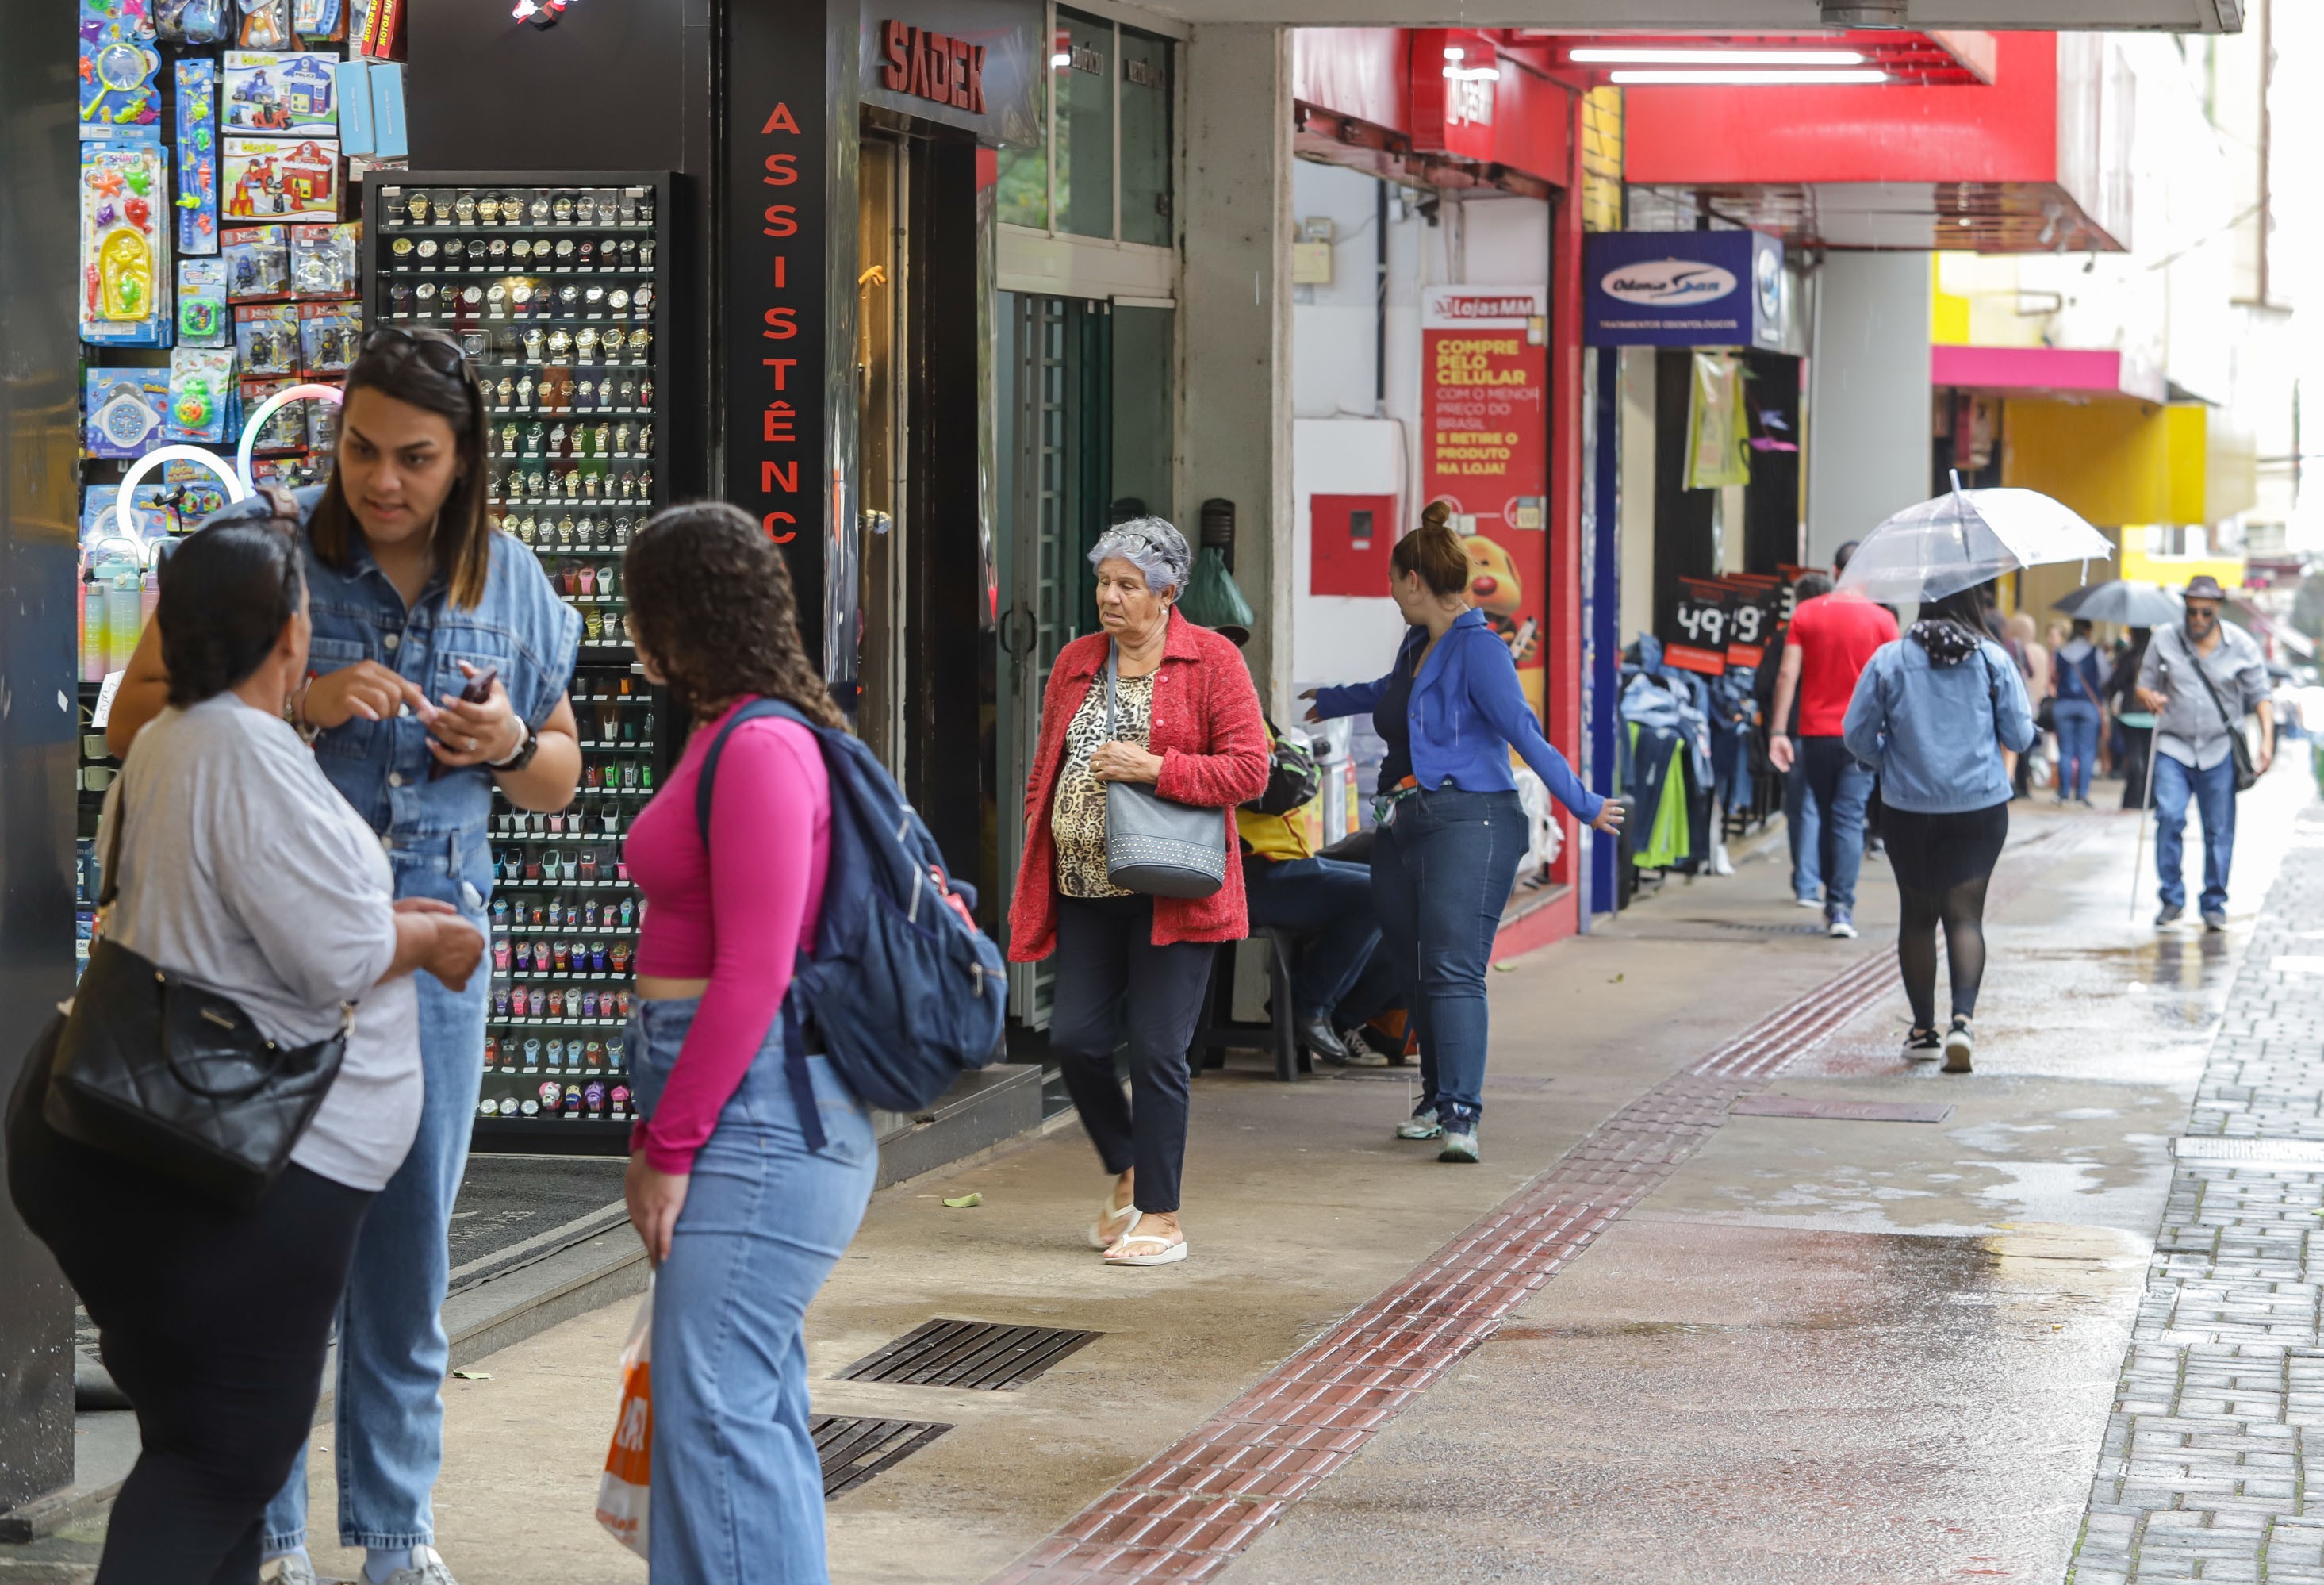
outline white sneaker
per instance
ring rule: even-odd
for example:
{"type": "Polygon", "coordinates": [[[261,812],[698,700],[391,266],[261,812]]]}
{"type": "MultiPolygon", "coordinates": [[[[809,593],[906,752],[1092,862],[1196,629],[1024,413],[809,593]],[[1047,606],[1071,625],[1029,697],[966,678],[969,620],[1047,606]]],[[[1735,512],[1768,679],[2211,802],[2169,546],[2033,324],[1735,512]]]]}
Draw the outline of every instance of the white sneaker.
{"type": "Polygon", "coordinates": [[[1820,898],[1806,896],[1796,896],[1794,904],[1802,908],[1821,909],[1823,905],[1820,898]]]}
{"type": "Polygon", "coordinates": [[[1348,1066],[1384,1067],[1395,1064],[1396,1059],[1375,1043],[1379,1037],[1370,1034],[1363,1026],[1343,1032],[1342,1039],[1349,1053],[1348,1066]]]}
{"type": "Polygon", "coordinates": [[[422,1545],[413,1547],[410,1563],[391,1572],[382,1585],[457,1585],[441,1557],[432,1547],[422,1545]]]}
{"type": "Polygon", "coordinates": [[[261,1569],[261,1580],[268,1585],[318,1585],[318,1579],[308,1554],[302,1551],[283,1554],[261,1569]]]}
{"type": "Polygon", "coordinates": [[[1726,844],[1722,841],[1714,843],[1710,873],[1715,876],[1732,876],[1737,872],[1731,862],[1726,844]]]}

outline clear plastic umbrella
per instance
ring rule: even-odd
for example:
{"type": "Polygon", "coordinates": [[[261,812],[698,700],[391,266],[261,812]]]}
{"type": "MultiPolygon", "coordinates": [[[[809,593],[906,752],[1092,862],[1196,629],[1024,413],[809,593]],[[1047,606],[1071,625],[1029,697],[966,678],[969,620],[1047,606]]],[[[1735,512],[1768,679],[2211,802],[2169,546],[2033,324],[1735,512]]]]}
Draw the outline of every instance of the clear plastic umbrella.
{"type": "Polygon", "coordinates": [[[2184,610],[2182,598],[2175,592],[2145,582],[2116,580],[2079,588],[2053,604],[2052,609],[2083,619],[2135,628],[2150,628],[2173,624],[2181,620],[2184,610]]]}
{"type": "Polygon", "coordinates": [[[1956,489],[1894,515],[1864,538],[1837,585],[1879,603],[1933,601],[1987,582],[2005,573],[2036,565],[2110,560],[2113,549],[2107,539],[2068,506],[2039,492],[2017,488],[1956,489]]]}

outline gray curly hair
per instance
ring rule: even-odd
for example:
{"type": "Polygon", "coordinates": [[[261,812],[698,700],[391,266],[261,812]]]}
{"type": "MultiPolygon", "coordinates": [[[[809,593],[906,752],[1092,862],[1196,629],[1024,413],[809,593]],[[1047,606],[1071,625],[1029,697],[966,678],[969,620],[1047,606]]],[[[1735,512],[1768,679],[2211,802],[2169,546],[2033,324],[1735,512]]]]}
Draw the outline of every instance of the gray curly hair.
{"type": "Polygon", "coordinates": [[[1160,517],[1149,515],[1127,520],[1109,527],[1088,554],[1089,564],[1094,570],[1109,558],[1123,558],[1137,567],[1156,595],[1166,596],[1184,590],[1192,567],[1192,553],[1183,535],[1174,525],[1160,517]]]}

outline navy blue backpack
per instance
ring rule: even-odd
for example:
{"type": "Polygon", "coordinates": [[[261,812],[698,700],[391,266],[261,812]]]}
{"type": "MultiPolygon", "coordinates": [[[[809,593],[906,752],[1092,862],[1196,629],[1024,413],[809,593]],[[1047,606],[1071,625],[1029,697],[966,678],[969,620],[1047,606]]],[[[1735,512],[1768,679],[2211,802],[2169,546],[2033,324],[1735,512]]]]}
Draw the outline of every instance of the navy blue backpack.
{"type": "Polygon", "coordinates": [[[961,1073],[983,1067],[999,1055],[1006,1006],[1005,965],[997,945],[972,924],[951,893],[973,908],[973,890],[943,877],[941,855],[925,824],[869,749],[849,733],[814,723],[788,704],[760,697],[738,709],[713,742],[701,767],[696,795],[697,825],[707,853],[715,775],[726,739],[745,721],[773,715],[807,726],[822,748],[830,791],[829,859],[816,941],[799,953],[783,1009],[787,1068],[806,1143],[814,1151],[826,1144],[806,1064],[806,1027],[851,1091],[872,1107],[907,1113],[920,1111],[949,1088],[961,1073]]]}

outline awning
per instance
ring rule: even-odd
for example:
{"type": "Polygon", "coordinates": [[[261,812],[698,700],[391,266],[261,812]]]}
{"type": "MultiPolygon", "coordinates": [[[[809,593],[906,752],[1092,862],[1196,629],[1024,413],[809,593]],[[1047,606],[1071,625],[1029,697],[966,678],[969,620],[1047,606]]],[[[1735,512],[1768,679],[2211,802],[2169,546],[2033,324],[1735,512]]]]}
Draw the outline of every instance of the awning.
{"type": "Polygon", "coordinates": [[[2167,397],[2163,373],[2124,352],[2062,348],[1937,345],[1931,348],[1931,379],[1933,385],[1971,389],[2006,396],[2117,399],[2160,405],[2167,397]]]}

